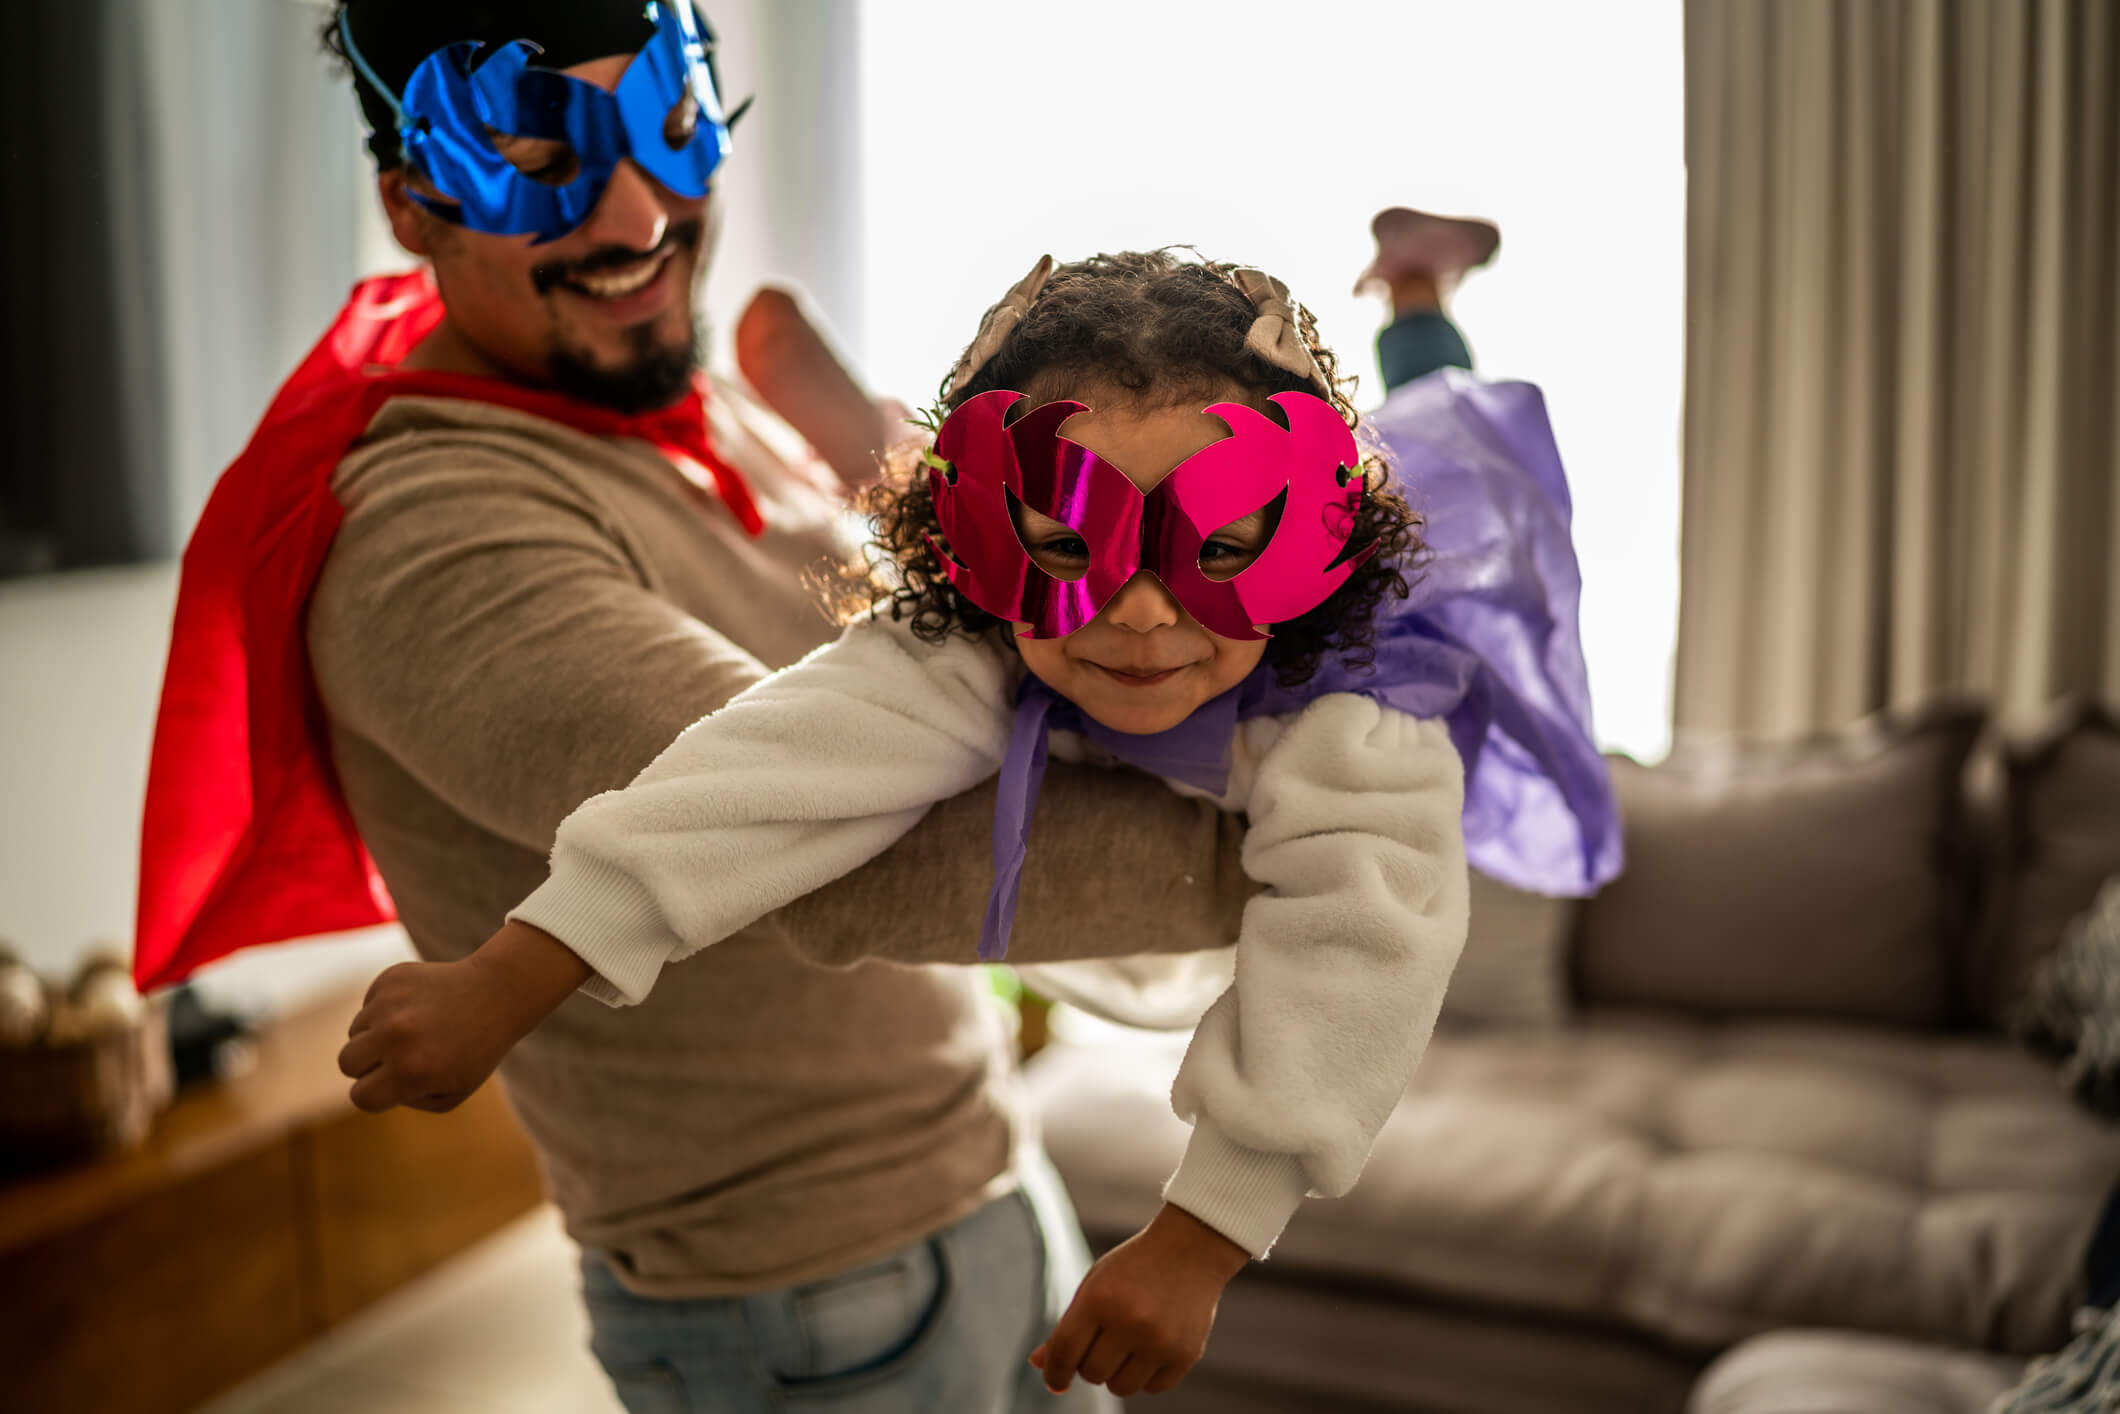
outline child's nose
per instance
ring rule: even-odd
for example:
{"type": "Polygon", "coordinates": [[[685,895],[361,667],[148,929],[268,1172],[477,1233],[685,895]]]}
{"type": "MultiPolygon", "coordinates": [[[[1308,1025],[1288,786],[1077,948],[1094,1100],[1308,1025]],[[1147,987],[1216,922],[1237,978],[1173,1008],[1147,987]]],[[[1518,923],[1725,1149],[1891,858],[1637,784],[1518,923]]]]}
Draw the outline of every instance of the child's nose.
{"type": "Polygon", "coordinates": [[[1113,625],[1137,632],[1147,632],[1156,628],[1173,626],[1180,621],[1182,610],[1172,595],[1154,575],[1146,571],[1138,571],[1115,595],[1105,610],[1105,616],[1113,625]]]}

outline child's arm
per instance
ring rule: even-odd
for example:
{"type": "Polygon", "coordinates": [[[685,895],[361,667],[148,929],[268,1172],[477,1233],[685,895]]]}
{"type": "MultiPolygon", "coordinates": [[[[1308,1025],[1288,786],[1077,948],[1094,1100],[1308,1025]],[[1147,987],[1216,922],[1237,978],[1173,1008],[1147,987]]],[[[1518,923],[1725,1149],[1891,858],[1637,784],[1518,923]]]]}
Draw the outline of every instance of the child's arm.
{"type": "Polygon", "coordinates": [[[379,976],[339,1058],[342,1072],[356,1078],[355,1102],[378,1110],[399,1103],[444,1110],[471,1094],[515,1043],[578,988],[614,1005],[641,1001],[665,963],[729,936],[787,901],[833,881],[888,848],[936,802],[967,790],[998,767],[1013,717],[1004,660],[987,645],[956,639],[930,647],[888,622],[863,621],[798,664],[761,682],[687,730],[627,787],[588,800],[559,826],[549,880],[511,914],[508,925],[460,963],[402,964],[379,976]]]}
{"type": "Polygon", "coordinates": [[[1056,1391],[1077,1375],[1121,1393],[1172,1388],[1200,1357],[1222,1288],[1248,1257],[1264,1257],[1307,1192],[1336,1196],[1350,1188],[1424,1049],[1467,928],[1467,884],[1461,832],[1462,767],[1444,726],[1380,708],[1366,698],[1335,694],[1312,703],[1286,730],[1261,762],[1251,796],[1245,868],[1272,891],[1251,901],[1236,948],[1236,981],[1203,1016],[1173,1087],[1173,1107],[1195,1126],[1188,1152],[1165,1191],[1166,1207],[1149,1228],[1099,1261],[1033,1360],[1056,1391]]]}
{"type": "Polygon", "coordinates": [[[1423,721],[1349,693],[1332,693],[1305,708],[1259,765],[1243,867],[1271,891],[1250,901],[1236,948],[1236,983],[1204,1014],[1170,1091],[1170,1103],[1195,1131],[1164,1195],[1262,1258],[1307,1193],[1336,1199],[1353,1185],[1420,1060],[1466,937],[1465,771],[1443,721],[1423,721]]]}
{"type": "Polygon", "coordinates": [[[881,853],[913,827],[933,804],[971,788],[999,768],[1014,717],[1007,661],[988,644],[954,637],[937,646],[921,643],[902,624],[865,619],[794,666],[765,679],[686,731],[623,790],[598,795],[576,809],[557,830],[548,880],[509,915],[564,941],[597,973],[583,990],[611,1004],[638,1003],[663,965],[734,934],[773,910],[846,874],[881,853]]]}
{"type": "Polygon", "coordinates": [[[1360,696],[1334,693],[1307,706],[1262,760],[1250,801],[1244,866],[1270,890],[1249,903],[1237,947],[1236,982],[1202,1017],[1172,1088],[1173,1109],[1195,1125],[1192,1140],[1164,1195],[1263,1259],[1305,1195],[1340,1196],[1357,1180],[1379,1129],[1399,1101],[1426,1046],[1468,927],[1468,884],[1462,834],[1463,768],[1443,722],[1409,717],[1360,696]]]}
{"type": "Polygon", "coordinates": [[[1178,1384],[1204,1353],[1222,1290],[1249,1259],[1244,1250],[1181,1208],[1166,1204],[1144,1229],[1099,1259],[1079,1286],[1065,1317],[1028,1359],[1055,1392],[1064,1391],[1076,1374],[1118,1396],[1162,1393],[1178,1384]]]}
{"type": "Polygon", "coordinates": [[[524,924],[510,923],[462,962],[400,964],[385,970],[370,987],[337,1062],[343,1074],[355,1080],[349,1096],[359,1109],[378,1112],[399,1104],[439,1113],[452,1109],[480,1086],[511,1048],[592,975],[586,964],[556,939],[524,924]]]}

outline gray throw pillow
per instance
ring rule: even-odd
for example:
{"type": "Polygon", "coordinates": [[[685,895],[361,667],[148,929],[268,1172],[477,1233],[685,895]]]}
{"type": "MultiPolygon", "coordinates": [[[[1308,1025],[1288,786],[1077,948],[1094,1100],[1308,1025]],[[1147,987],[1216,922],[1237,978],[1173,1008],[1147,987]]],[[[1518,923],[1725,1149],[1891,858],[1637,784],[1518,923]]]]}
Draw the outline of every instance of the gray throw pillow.
{"type": "Polygon", "coordinates": [[[1693,744],[1651,768],[1618,757],[1610,764],[1626,834],[1627,869],[1585,905],[1573,948],[1574,994],[1584,1005],[1658,1008],[1712,1016],[1801,1015],[1933,1029],[1950,1020],[1952,967],[1964,925],[1962,784],[1967,760],[1986,715],[1975,705],[1941,702],[1911,715],[1888,714],[1836,732],[1782,742],[1738,738],[1693,744]]]}

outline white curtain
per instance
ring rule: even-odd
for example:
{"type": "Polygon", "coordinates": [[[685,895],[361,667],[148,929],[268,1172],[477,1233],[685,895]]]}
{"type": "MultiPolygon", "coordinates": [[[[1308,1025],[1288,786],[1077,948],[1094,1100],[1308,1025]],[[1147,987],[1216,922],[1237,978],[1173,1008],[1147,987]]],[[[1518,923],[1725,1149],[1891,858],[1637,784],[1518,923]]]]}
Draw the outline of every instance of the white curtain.
{"type": "Polygon", "coordinates": [[[125,285],[127,317],[140,331],[128,344],[124,375],[132,415],[160,427],[160,437],[137,448],[136,477],[166,486],[162,553],[179,549],[219,472],[240,450],[273,390],[319,335],[357,273],[362,202],[372,202],[355,104],[317,45],[323,7],[286,0],[98,0],[109,16],[106,53],[113,76],[107,100],[128,119],[114,129],[109,190],[136,238],[136,258],[113,273],[125,285]]]}
{"type": "Polygon", "coordinates": [[[1605,743],[1653,758],[1668,746],[1678,576],[1679,406],[1685,253],[1681,9],[1677,0],[1366,0],[1230,0],[1208,7],[1097,0],[1029,7],[972,0],[905,0],[863,8],[868,353],[887,391],[923,402],[970,338],[981,312],[1039,257],[1194,242],[1208,255],[1256,264],[1285,279],[1311,309],[1344,368],[1363,372],[1363,402],[1382,398],[1370,344],[1384,311],[1349,288],[1373,249],[1367,224],[1378,208],[1400,204],[1493,217],[1505,232],[1499,261],[1467,282],[1452,308],[1485,372],[1541,384],[1575,494],[1575,534],[1584,577],[1582,623],[1597,730],[1605,743]]]}

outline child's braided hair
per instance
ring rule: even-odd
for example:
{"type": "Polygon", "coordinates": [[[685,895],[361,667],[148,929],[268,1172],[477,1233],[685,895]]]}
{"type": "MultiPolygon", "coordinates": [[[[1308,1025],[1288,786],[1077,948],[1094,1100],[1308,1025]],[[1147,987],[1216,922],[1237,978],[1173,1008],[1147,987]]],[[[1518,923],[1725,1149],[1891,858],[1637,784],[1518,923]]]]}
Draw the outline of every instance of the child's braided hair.
{"type": "MultiPolygon", "coordinates": [[[[1116,393],[1143,409],[1201,405],[1225,397],[1232,384],[1262,409],[1271,394],[1295,391],[1327,396],[1352,430],[1359,423],[1349,395],[1354,379],[1339,377],[1334,354],[1319,342],[1312,312],[1295,304],[1297,330],[1324,384],[1266,359],[1245,345],[1259,310],[1234,280],[1235,265],[1178,256],[1167,250],[1099,255],[1057,267],[992,357],[944,394],[935,421],[982,392],[1005,388],[1026,394],[1025,408],[1072,395],[1091,402],[1116,393]]],[[[916,635],[937,643],[952,632],[981,635],[1002,623],[966,600],[945,578],[927,537],[942,538],[921,455],[926,445],[915,441],[889,453],[883,480],[861,497],[875,536],[846,574],[840,607],[850,616],[873,608],[909,621],[916,635]]],[[[1375,614],[1386,599],[1406,596],[1421,552],[1420,519],[1390,485],[1382,458],[1372,449],[1361,460],[1366,487],[1349,545],[1379,547],[1325,603],[1295,619],[1275,626],[1264,654],[1282,684],[1295,687],[1311,677],[1328,651],[1359,667],[1372,664],[1375,614]]]]}

